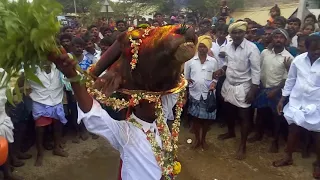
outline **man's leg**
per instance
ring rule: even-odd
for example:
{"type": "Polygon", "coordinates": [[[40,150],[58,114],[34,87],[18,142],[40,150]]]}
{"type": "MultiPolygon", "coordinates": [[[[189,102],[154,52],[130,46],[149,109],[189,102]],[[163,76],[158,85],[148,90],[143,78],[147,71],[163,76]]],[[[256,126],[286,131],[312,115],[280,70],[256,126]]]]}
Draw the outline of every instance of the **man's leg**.
{"type": "Polygon", "coordinates": [[[68,155],[68,153],[63,150],[60,146],[62,134],[63,125],[62,124],[59,120],[54,120],[53,123],[54,145],[53,154],[59,156],[63,157],[67,157],[68,155]]]}
{"type": "Polygon", "coordinates": [[[312,135],[312,133],[305,129],[303,131],[302,129],[301,136],[301,145],[300,145],[302,149],[301,156],[302,154],[302,158],[306,158],[310,157],[309,149],[310,147],[312,135]]]}
{"type": "Polygon", "coordinates": [[[301,127],[300,127],[295,124],[291,124],[289,127],[289,132],[287,144],[287,150],[283,159],[278,160],[273,162],[273,166],[278,167],[292,165],[293,163],[292,155],[296,146],[296,142],[298,141],[300,132],[301,131],[301,127]]]}
{"type": "Polygon", "coordinates": [[[239,117],[241,121],[241,141],[238,150],[236,154],[236,159],[240,160],[245,159],[246,149],[246,142],[250,131],[252,126],[253,113],[253,109],[251,108],[239,108],[238,111],[239,117]]]}
{"type": "Polygon", "coordinates": [[[202,134],[201,137],[201,145],[204,150],[207,150],[209,146],[208,145],[206,142],[206,138],[207,132],[208,132],[210,128],[211,120],[203,119],[202,118],[201,123],[202,134]]]}
{"type": "Polygon", "coordinates": [[[44,131],[45,127],[38,126],[37,128],[36,126],[36,144],[37,152],[37,156],[35,164],[35,166],[42,166],[43,158],[44,155],[43,140],[44,131]]]}
{"type": "Polygon", "coordinates": [[[314,167],[313,176],[315,179],[320,179],[320,133],[318,132],[313,132],[313,139],[315,140],[316,150],[317,159],[316,160],[313,164],[314,167]]]}
{"type": "Polygon", "coordinates": [[[200,147],[201,146],[201,142],[200,133],[201,127],[200,120],[198,118],[191,116],[190,116],[192,120],[193,128],[195,136],[195,142],[193,148],[196,149],[200,147]]]}
{"type": "Polygon", "coordinates": [[[269,152],[272,153],[278,153],[279,149],[279,145],[278,145],[280,133],[281,133],[281,125],[283,120],[284,122],[284,120],[283,116],[278,116],[280,115],[273,114],[273,123],[274,127],[273,132],[274,130],[273,134],[273,138],[272,143],[269,149],[269,152]]]}
{"type": "Polygon", "coordinates": [[[258,108],[257,110],[256,123],[255,125],[256,131],[254,136],[248,139],[249,144],[250,143],[253,143],[257,141],[261,141],[263,137],[264,131],[265,125],[264,127],[265,123],[266,119],[265,120],[267,109],[268,108],[258,108]]]}
{"type": "Polygon", "coordinates": [[[2,165],[2,166],[4,177],[5,180],[23,180],[24,178],[17,176],[12,173],[11,168],[9,161],[9,158],[8,158],[5,164],[2,165]]]}
{"type": "Polygon", "coordinates": [[[231,138],[234,138],[236,136],[235,133],[235,119],[237,112],[237,107],[229,103],[225,102],[223,105],[223,112],[225,112],[224,115],[226,121],[228,126],[228,132],[224,134],[219,135],[218,138],[219,140],[223,140],[231,138]]]}
{"type": "Polygon", "coordinates": [[[24,160],[32,158],[32,154],[22,153],[21,150],[23,139],[26,135],[27,126],[26,121],[22,121],[24,122],[20,122],[15,125],[16,132],[14,131],[15,134],[14,135],[15,141],[14,139],[14,144],[17,156],[17,158],[24,160]]]}

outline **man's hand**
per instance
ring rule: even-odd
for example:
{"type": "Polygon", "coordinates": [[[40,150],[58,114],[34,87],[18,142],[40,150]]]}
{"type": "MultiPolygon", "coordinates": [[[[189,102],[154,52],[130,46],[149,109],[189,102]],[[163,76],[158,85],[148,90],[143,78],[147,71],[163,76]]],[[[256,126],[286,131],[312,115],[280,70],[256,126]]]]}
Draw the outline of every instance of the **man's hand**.
{"type": "Polygon", "coordinates": [[[251,88],[246,96],[246,98],[245,102],[248,104],[252,104],[255,99],[257,93],[259,88],[258,85],[256,85],[252,84],[251,87],[251,88]]]}
{"type": "Polygon", "coordinates": [[[287,71],[288,73],[291,65],[291,61],[290,57],[284,57],[284,62],[283,63],[287,71]]]}
{"type": "Polygon", "coordinates": [[[216,86],[216,82],[212,82],[210,85],[209,90],[215,90],[216,86]]]}
{"type": "Polygon", "coordinates": [[[107,73],[100,77],[95,81],[94,88],[99,90],[101,91],[108,97],[115,91],[120,87],[122,80],[121,76],[114,72],[110,71],[107,72],[107,73]]]}
{"type": "Polygon", "coordinates": [[[267,93],[267,98],[270,99],[274,99],[279,91],[281,89],[275,88],[277,89],[273,89],[268,92],[267,93]]]}
{"type": "Polygon", "coordinates": [[[283,111],[284,101],[286,97],[282,96],[277,106],[277,111],[279,116],[282,116],[283,115],[283,111]]]}
{"type": "Polygon", "coordinates": [[[222,76],[225,75],[225,71],[222,69],[220,69],[216,71],[213,73],[213,78],[216,79],[217,79],[222,76]]]}
{"type": "Polygon", "coordinates": [[[67,54],[62,54],[64,55],[49,55],[48,59],[53,62],[60,71],[68,78],[72,78],[76,76],[77,76],[76,68],[77,62],[69,57],[67,54]]]}
{"type": "Polygon", "coordinates": [[[187,80],[189,84],[193,84],[194,82],[194,80],[190,79],[187,80]]]}
{"type": "Polygon", "coordinates": [[[210,51],[209,49],[208,54],[210,57],[214,57],[214,54],[211,49],[210,51]]]}

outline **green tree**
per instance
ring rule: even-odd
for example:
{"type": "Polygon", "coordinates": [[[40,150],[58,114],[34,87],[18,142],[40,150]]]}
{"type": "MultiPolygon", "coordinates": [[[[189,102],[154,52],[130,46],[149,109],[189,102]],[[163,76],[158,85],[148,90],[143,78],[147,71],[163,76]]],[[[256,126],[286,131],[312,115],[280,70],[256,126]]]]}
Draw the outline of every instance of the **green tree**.
{"type": "MultiPolygon", "coordinates": [[[[101,1],[99,0],[56,0],[61,4],[62,4],[64,8],[64,12],[67,13],[75,13],[74,2],[76,2],[77,13],[85,13],[89,12],[91,7],[96,5],[101,1]]],[[[100,12],[100,9],[99,10],[100,12]]]]}

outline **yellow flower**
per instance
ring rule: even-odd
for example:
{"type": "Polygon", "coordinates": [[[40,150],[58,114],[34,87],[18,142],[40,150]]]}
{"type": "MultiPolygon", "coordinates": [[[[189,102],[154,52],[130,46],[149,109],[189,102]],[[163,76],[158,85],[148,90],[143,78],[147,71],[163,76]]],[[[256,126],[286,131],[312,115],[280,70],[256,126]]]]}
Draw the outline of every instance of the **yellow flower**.
{"type": "Polygon", "coordinates": [[[175,161],[174,164],[174,172],[173,170],[174,175],[178,175],[181,171],[181,163],[177,161],[175,161]]]}

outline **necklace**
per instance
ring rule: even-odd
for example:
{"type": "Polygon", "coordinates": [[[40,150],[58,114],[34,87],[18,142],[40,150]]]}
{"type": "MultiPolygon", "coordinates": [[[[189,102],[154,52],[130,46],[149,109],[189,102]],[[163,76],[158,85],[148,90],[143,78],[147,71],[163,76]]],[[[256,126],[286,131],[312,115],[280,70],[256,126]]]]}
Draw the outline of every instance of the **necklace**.
{"type": "Polygon", "coordinates": [[[170,132],[163,114],[162,105],[160,100],[156,102],[156,114],[157,116],[156,123],[160,136],[162,143],[163,148],[160,147],[157,142],[155,137],[155,133],[148,130],[146,133],[143,129],[141,124],[137,122],[134,118],[130,118],[127,120],[135,126],[140,129],[145,133],[150,144],[156,160],[158,164],[162,171],[162,174],[165,180],[170,180],[175,179],[176,175],[180,173],[181,169],[181,164],[177,160],[177,151],[178,147],[177,145],[179,132],[180,122],[180,117],[182,112],[184,93],[184,91],[180,92],[178,101],[176,105],[176,112],[175,119],[173,124],[172,133],[170,132]]]}

